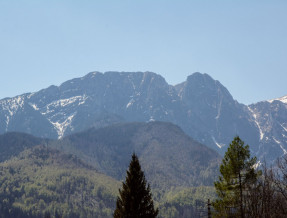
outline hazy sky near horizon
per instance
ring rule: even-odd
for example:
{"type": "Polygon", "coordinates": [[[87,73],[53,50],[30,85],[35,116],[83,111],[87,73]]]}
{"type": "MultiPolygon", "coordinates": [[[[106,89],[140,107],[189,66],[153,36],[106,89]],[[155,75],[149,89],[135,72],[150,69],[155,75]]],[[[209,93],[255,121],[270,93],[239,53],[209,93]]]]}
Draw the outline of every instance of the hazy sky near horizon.
{"type": "Polygon", "coordinates": [[[0,98],[11,97],[28,92],[33,92],[52,85],[59,85],[63,82],[70,79],[83,76],[92,71],[151,71],[162,75],[168,83],[173,85],[185,81],[187,76],[195,72],[207,73],[215,79],[220,81],[240,103],[250,104],[263,100],[280,97],[287,94],[287,0],[244,0],[238,1],[214,0],[100,0],[0,0],[0,98]]]}

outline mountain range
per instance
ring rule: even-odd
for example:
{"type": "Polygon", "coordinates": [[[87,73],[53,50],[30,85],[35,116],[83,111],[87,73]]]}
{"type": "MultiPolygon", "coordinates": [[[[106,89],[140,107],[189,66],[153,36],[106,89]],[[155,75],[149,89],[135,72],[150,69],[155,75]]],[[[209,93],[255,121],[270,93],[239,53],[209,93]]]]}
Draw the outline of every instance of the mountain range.
{"type": "Polygon", "coordinates": [[[52,86],[33,93],[27,93],[11,98],[0,99],[0,133],[14,131],[28,133],[38,137],[60,139],[73,133],[86,130],[92,127],[97,128],[109,126],[113,124],[131,122],[143,122],[162,121],[174,123],[195,140],[223,154],[234,136],[238,135],[249,145],[253,155],[257,156],[260,161],[272,162],[277,158],[287,153],[287,97],[264,101],[249,105],[241,104],[235,100],[226,88],[218,81],[206,74],[196,73],[189,76],[186,81],[174,86],[168,84],[162,76],[151,72],[92,72],[83,77],[70,80],[65,82],[59,86],[52,86]]]}

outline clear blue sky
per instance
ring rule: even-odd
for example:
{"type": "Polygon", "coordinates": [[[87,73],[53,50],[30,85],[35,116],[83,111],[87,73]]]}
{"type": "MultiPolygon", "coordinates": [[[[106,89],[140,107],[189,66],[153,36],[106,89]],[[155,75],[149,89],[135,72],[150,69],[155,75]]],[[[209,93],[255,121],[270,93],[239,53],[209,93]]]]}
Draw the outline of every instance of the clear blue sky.
{"type": "Polygon", "coordinates": [[[172,0],[100,0],[0,0],[0,98],[10,97],[27,92],[37,91],[50,85],[59,85],[66,80],[82,76],[92,71],[151,71],[162,75],[169,84],[175,84],[185,81],[187,76],[195,72],[207,73],[227,87],[235,99],[246,104],[287,95],[287,0],[243,0],[237,1],[225,0],[172,0]]]}

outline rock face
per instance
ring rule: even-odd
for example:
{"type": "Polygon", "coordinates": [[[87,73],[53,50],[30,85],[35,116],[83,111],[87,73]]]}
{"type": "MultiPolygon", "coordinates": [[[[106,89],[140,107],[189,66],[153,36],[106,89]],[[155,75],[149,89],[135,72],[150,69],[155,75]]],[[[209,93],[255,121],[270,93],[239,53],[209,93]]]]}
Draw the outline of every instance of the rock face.
{"type": "Polygon", "coordinates": [[[222,153],[226,150],[227,145],[231,142],[235,135],[239,135],[245,142],[249,144],[252,152],[262,159],[265,158],[271,161],[287,152],[287,115],[287,102],[285,98],[262,102],[247,106],[237,102],[220,82],[213,79],[208,74],[195,73],[188,77],[186,81],[178,85],[174,86],[167,84],[164,78],[157,74],[149,72],[108,72],[104,73],[92,72],[83,77],[70,80],[59,86],[51,86],[38,92],[25,94],[12,98],[0,99],[0,133],[11,131],[17,131],[29,133],[36,136],[52,138],[61,138],[72,133],[85,130],[91,127],[103,127],[115,123],[136,121],[145,122],[157,120],[171,122],[178,125],[188,134],[198,141],[222,153]]]}
{"type": "Polygon", "coordinates": [[[268,162],[273,160],[280,156],[287,154],[287,96],[272,100],[261,102],[254,104],[250,105],[249,108],[252,113],[255,123],[259,131],[259,144],[258,148],[255,152],[260,159],[265,158],[268,162]]]}
{"type": "Polygon", "coordinates": [[[247,106],[240,104],[236,101],[233,98],[226,88],[206,74],[195,73],[187,78],[187,81],[177,86],[178,94],[183,104],[185,105],[187,113],[186,123],[184,127],[185,131],[192,135],[196,139],[203,143],[221,150],[225,151],[226,146],[231,142],[234,136],[238,135],[251,145],[255,146],[258,142],[254,136],[258,135],[258,131],[252,120],[247,106]]]}

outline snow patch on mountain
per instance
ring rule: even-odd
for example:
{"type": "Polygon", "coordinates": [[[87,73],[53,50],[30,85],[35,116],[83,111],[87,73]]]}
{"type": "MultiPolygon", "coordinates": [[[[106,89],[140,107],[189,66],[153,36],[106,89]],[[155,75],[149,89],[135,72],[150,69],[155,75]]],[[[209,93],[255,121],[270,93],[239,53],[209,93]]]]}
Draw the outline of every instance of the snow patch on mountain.
{"type": "MultiPolygon", "coordinates": [[[[214,118],[217,120],[220,118],[222,105],[222,100],[223,98],[221,94],[219,104],[217,108],[217,116],[214,118]]],[[[220,90],[218,88],[218,94],[220,90]]]]}
{"type": "Polygon", "coordinates": [[[281,142],[274,137],[272,137],[275,142],[279,145],[282,150],[284,155],[287,154],[287,150],[283,147],[281,142]]]}
{"type": "Polygon", "coordinates": [[[224,144],[220,143],[219,143],[216,141],[214,136],[212,136],[213,143],[214,142],[220,149],[224,146],[226,146],[224,144]]]}
{"type": "Polygon", "coordinates": [[[63,137],[68,126],[69,127],[71,124],[73,119],[76,114],[76,112],[66,118],[63,122],[52,122],[50,119],[50,121],[54,126],[57,131],[58,135],[58,137],[59,139],[63,137]]]}
{"type": "Polygon", "coordinates": [[[249,106],[248,108],[250,112],[251,112],[254,119],[254,121],[256,125],[257,126],[260,133],[260,140],[262,140],[264,136],[264,134],[259,123],[257,119],[257,115],[249,106]]]}
{"type": "Polygon", "coordinates": [[[25,96],[21,95],[23,96],[17,96],[13,98],[7,98],[0,101],[0,107],[4,113],[3,116],[5,117],[5,121],[6,125],[5,130],[7,133],[9,125],[11,118],[12,117],[22,108],[23,108],[25,100],[25,96]]]}
{"type": "Polygon", "coordinates": [[[154,116],[150,116],[150,118],[148,122],[154,122],[156,120],[152,117],[154,116]]]}
{"type": "Polygon", "coordinates": [[[39,109],[36,104],[30,103],[29,104],[33,109],[38,111],[39,109]]]}
{"type": "Polygon", "coordinates": [[[52,113],[56,110],[54,109],[62,108],[66,107],[76,102],[78,106],[85,103],[85,102],[88,97],[85,95],[81,96],[74,96],[70,98],[57,100],[52,102],[48,104],[41,110],[41,114],[44,115],[52,113]]]}
{"type": "Polygon", "coordinates": [[[37,93],[35,92],[31,93],[27,96],[27,99],[29,99],[37,93]]]}
{"type": "Polygon", "coordinates": [[[287,153],[286,149],[284,149],[284,148],[280,143],[280,148],[281,148],[285,156],[287,153]]]}
{"type": "Polygon", "coordinates": [[[282,96],[284,97],[273,99],[267,101],[270,103],[271,103],[276,100],[280,101],[285,104],[287,104],[287,94],[286,96],[282,96]]]}
{"type": "Polygon", "coordinates": [[[6,128],[5,130],[7,133],[9,124],[10,120],[10,117],[8,116],[6,116],[6,128]]]}
{"type": "Polygon", "coordinates": [[[131,75],[128,75],[128,78],[129,80],[132,85],[134,92],[136,89],[136,87],[131,77],[131,75]]]}
{"type": "Polygon", "coordinates": [[[132,106],[135,101],[134,99],[131,99],[127,105],[126,104],[126,109],[127,109],[131,106],[132,106]]]}
{"type": "Polygon", "coordinates": [[[12,116],[21,108],[23,107],[25,99],[24,100],[24,96],[17,96],[17,97],[6,99],[5,99],[1,101],[0,100],[0,104],[4,111],[8,112],[9,115],[12,116]]]}
{"type": "Polygon", "coordinates": [[[285,128],[282,124],[278,124],[286,131],[284,132],[287,132],[287,128],[285,128]]]}
{"type": "Polygon", "coordinates": [[[84,104],[86,99],[88,98],[84,95],[85,96],[75,96],[70,98],[57,100],[57,101],[52,102],[50,105],[52,105],[56,107],[64,107],[70,104],[72,104],[76,102],[77,101],[78,101],[78,105],[83,104],[84,104]]]}
{"type": "Polygon", "coordinates": [[[30,106],[36,110],[39,110],[42,115],[46,117],[49,122],[53,125],[56,130],[58,134],[58,138],[62,138],[64,135],[67,128],[71,126],[72,121],[77,112],[75,108],[85,103],[88,97],[89,96],[83,95],[75,96],[68,98],[56,100],[51,102],[44,106],[45,107],[40,108],[34,103],[29,103],[30,106]]]}

